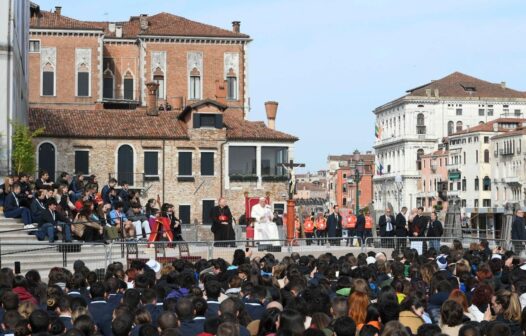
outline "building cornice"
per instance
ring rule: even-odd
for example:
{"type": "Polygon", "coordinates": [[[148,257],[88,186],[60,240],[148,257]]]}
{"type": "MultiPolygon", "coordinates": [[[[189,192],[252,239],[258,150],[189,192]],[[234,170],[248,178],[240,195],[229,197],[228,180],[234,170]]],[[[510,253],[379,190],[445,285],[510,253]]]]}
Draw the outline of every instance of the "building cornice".
{"type": "Polygon", "coordinates": [[[390,147],[396,145],[398,145],[406,143],[430,143],[435,144],[440,139],[436,138],[427,138],[423,139],[411,138],[401,138],[389,142],[381,143],[373,145],[373,149],[377,150],[390,147]]]}
{"type": "Polygon", "coordinates": [[[213,44],[226,44],[243,45],[248,43],[253,40],[249,38],[240,38],[218,37],[194,36],[164,36],[146,35],[142,35],[137,38],[145,42],[170,43],[190,43],[213,44]]]}
{"type": "Polygon", "coordinates": [[[57,29],[35,28],[30,28],[30,34],[39,35],[62,36],[100,36],[105,34],[102,30],[90,29],[57,29]]]}
{"type": "Polygon", "coordinates": [[[106,43],[115,45],[130,44],[137,44],[139,43],[138,39],[124,39],[118,38],[104,37],[103,42],[106,43]]]}

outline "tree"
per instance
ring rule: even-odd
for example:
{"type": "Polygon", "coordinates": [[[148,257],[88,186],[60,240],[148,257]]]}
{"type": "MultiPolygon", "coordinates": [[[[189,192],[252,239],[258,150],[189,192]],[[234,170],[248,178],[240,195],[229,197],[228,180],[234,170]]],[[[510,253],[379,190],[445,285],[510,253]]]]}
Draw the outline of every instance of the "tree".
{"type": "Polygon", "coordinates": [[[43,133],[44,129],[40,128],[32,132],[30,130],[28,126],[17,122],[11,122],[13,129],[12,145],[13,147],[12,153],[13,169],[13,173],[18,175],[23,172],[29,173],[30,174],[34,172],[36,168],[35,148],[32,139],[43,133]]]}

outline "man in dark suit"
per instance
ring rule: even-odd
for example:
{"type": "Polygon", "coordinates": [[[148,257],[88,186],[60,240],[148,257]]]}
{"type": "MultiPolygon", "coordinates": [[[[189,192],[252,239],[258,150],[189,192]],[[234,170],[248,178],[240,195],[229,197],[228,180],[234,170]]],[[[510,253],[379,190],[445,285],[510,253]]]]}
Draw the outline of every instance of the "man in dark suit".
{"type": "Polygon", "coordinates": [[[21,206],[20,200],[18,198],[21,188],[19,184],[15,183],[12,187],[12,192],[11,192],[5,196],[4,205],[4,216],[7,218],[22,218],[24,224],[24,228],[29,229],[33,228],[30,210],[28,208],[21,206]]]}
{"type": "Polygon", "coordinates": [[[405,248],[407,244],[407,233],[408,235],[407,227],[407,223],[406,216],[408,208],[404,206],[398,214],[397,214],[395,222],[395,226],[396,246],[396,251],[399,252],[405,248]]]}
{"type": "Polygon", "coordinates": [[[39,229],[44,237],[47,236],[50,243],[53,243],[55,238],[55,233],[58,227],[60,228],[65,238],[65,242],[71,242],[71,221],[66,217],[59,212],[56,211],[57,207],[57,203],[55,198],[51,198],[46,201],[47,210],[42,213],[39,224],[39,229]]]}
{"type": "Polygon", "coordinates": [[[517,254],[524,250],[524,240],[526,240],[526,231],[524,215],[523,211],[520,209],[516,211],[516,216],[512,223],[511,234],[511,238],[515,247],[515,253],[517,254]]]}
{"type": "Polygon", "coordinates": [[[388,238],[394,236],[395,220],[394,216],[391,213],[391,209],[386,209],[384,215],[380,216],[379,221],[380,237],[382,237],[381,242],[381,246],[385,248],[393,248],[394,246],[392,238],[388,238]]]}
{"type": "Polygon", "coordinates": [[[428,220],[423,214],[423,207],[419,207],[417,211],[417,215],[413,217],[412,223],[410,229],[410,236],[414,238],[417,237],[425,237],[425,231],[427,226],[428,220]]]}
{"type": "Polygon", "coordinates": [[[97,327],[98,331],[102,333],[102,335],[107,336],[112,336],[112,320],[113,306],[109,304],[106,300],[106,291],[104,285],[100,282],[98,282],[93,284],[90,288],[90,293],[92,301],[88,306],[88,310],[93,320],[97,327]]]}
{"type": "MultiPolygon", "coordinates": [[[[327,221],[327,226],[328,236],[329,238],[336,237],[341,237],[342,227],[342,218],[339,212],[339,207],[336,205],[334,205],[332,213],[328,216],[327,221]]],[[[340,239],[331,239],[329,240],[331,245],[340,245],[340,239]]]]}

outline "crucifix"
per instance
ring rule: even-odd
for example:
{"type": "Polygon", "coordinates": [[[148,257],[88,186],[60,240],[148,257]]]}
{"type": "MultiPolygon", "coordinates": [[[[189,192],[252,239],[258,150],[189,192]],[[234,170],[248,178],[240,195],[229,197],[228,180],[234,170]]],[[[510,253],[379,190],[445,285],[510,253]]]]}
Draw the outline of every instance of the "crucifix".
{"type": "Polygon", "coordinates": [[[296,180],[295,175],[294,168],[299,167],[305,167],[305,164],[300,163],[296,163],[292,160],[290,160],[289,163],[284,163],[280,165],[287,170],[288,176],[288,189],[287,212],[287,239],[290,245],[295,238],[301,238],[299,237],[295,237],[295,222],[296,218],[295,213],[295,202],[293,198],[296,190],[296,180]]]}
{"type": "Polygon", "coordinates": [[[288,192],[289,200],[293,199],[293,197],[296,192],[296,180],[295,175],[294,168],[299,167],[305,167],[305,164],[301,163],[295,163],[292,159],[288,162],[290,163],[284,163],[280,165],[285,168],[287,170],[288,176],[288,192]]]}

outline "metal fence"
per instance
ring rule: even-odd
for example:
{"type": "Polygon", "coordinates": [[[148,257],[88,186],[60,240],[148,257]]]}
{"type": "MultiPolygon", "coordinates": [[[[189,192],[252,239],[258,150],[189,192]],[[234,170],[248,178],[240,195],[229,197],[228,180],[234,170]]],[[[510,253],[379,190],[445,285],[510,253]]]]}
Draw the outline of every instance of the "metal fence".
{"type": "MultiPolygon", "coordinates": [[[[0,267],[14,267],[15,262],[20,262],[21,267],[20,272],[24,273],[32,269],[40,271],[44,279],[52,267],[63,267],[72,269],[74,261],[80,259],[91,269],[105,269],[111,262],[120,262],[127,266],[134,260],[144,260],[155,259],[162,263],[170,263],[178,259],[184,259],[194,262],[201,259],[223,258],[228,261],[232,260],[233,254],[236,249],[245,249],[253,257],[272,253],[281,258],[292,253],[297,253],[301,255],[318,255],[329,252],[338,257],[350,253],[374,252],[384,251],[390,258],[393,251],[399,252],[407,247],[416,249],[420,253],[425,253],[431,248],[439,249],[443,245],[452,246],[457,237],[425,238],[400,238],[372,237],[361,241],[356,238],[329,237],[329,238],[295,239],[291,241],[283,240],[256,241],[252,240],[242,240],[217,242],[211,241],[182,241],[170,242],[114,241],[106,244],[102,243],[77,242],[69,243],[58,242],[54,243],[40,242],[29,243],[25,242],[6,242],[0,241],[0,267]]],[[[513,250],[517,253],[526,249],[526,241],[508,241],[497,239],[487,239],[490,249],[500,246],[507,250],[513,250]]],[[[462,240],[463,248],[479,248],[480,240],[472,238],[462,240]]]]}

